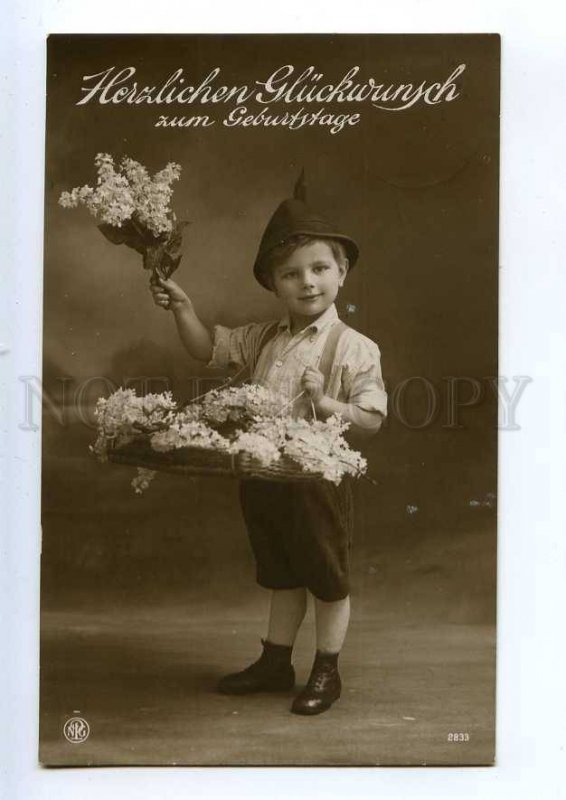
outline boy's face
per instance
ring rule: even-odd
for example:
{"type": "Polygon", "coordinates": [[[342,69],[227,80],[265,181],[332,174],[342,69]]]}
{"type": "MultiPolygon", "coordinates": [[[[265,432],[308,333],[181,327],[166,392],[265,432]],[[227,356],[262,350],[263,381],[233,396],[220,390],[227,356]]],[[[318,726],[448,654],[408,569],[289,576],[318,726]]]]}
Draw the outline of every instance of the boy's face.
{"type": "Polygon", "coordinates": [[[291,316],[298,321],[316,319],[334,302],[340,288],[343,284],[347,271],[347,266],[338,264],[330,247],[326,242],[316,241],[296,249],[283,263],[274,266],[272,273],[272,281],[275,294],[286,306],[291,316]]]}

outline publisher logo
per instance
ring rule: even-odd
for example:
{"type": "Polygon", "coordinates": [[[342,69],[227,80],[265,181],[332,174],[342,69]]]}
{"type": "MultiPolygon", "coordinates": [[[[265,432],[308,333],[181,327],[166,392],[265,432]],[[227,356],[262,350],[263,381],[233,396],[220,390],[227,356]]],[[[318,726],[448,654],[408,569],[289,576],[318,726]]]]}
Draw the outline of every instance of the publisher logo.
{"type": "Polygon", "coordinates": [[[72,717],[65,722],[63,729],[64,737],[71,743],[82,743],[88,738],[90,731],[87,721],[81,717],[72,717]]]}

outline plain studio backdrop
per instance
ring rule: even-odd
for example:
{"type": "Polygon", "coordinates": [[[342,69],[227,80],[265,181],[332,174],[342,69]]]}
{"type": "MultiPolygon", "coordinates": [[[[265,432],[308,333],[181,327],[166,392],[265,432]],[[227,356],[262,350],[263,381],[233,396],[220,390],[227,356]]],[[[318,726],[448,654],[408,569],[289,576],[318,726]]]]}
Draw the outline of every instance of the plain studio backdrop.
{"type": "MultiPolygon", "coordinates": [[[[206,379],[221,379],[187,356],[178,339],[172,316],[154,307],[138,253],[106,242],[85,210],[65,210],[56,203],[62,191],[94,182],[96,153],[133,157],[155,172],[171,160],[183,166],[171,203],[178,217],[187,220],[180,268],[173,276],[190,295],[203,322],[232,326],[279,317],[277,300],[254,281],[252,266],[265,223],[305,167],[308,198],[359,243],[361,256],[338,299],[340,317],[380,345],[384,378],[392,400],[389,420],[367,449],[372,482],[358,481],[352,577],[353,627],[346,645],[352,678],[370,662],[379,672],[380,692],[413,657],[415,676],[431,651],[439,653],[434,691],[422,683],[399,689],[394,718],[419,724],[418,715],[398,709],[412,690],[415,708],[426,696],[432,724],[448,702],[458,731],[467,719],[457,709],[465,696],[470,724],[479,730],[476,750],[446,750],[447,719],[441,718],[442,741],[402,731],[390,749],[368,752],[360,745],[380,711],[359,701],[367,725],[354,734],[354,750],[331,751],[330,758],[306,747],[306,763],[416,763],[487,763],[493,757],[493,722],[496,531],[497,400],[489,379],[497,375],[499,39],[491,36],[294,36],[56,37],[49,40],[43,385],[48,397],[43,421],[42,580],[43,644],[42,737],[46,762],[191,763],[304,763],[284,749],[227,749],[213,737],[200,752],[171,753],[157,734],[132,751],[118,750],[111,736],[99,751],[79,751],[61,740],[60,725],[76,708],[96,718],[99,696],[81,690],[96,675],[73,676],[76,701],[68,691],[72,658],[85,665],[93,656],[88,637],[100,635],[96,668],[111,671],[125,628],[132,632],[131,674],[154,675],[156,685],[167,683],[167,654],[173,649],[180,668],[209,651],[199,678],[200,698],[222,672],[240,666],[257,651],[267,608],[267,594],[254,584],[254,567],[238,505],[236,481],[159,475],[141,498],[130,487],[133,469],[98,464],[90,454],[93,403],[113,386],[150,378],[154,392],[169,386],[180,399],[193,397],[206,379]],[[395,83],[442,81],[465,62],[457,101],[390,112],[366,104],[346,110],[362,114],[359,123],[332,135],[327,127],[226,127],[221,122],[232,107],[176,108],[121,104],[78,104],[82,79],[114,66],[136,66],[139,84],[158,85],[181,66],[189,83],[201,81],[215,66],[221,66],[220,84],[241,85],[264,79],[281,65],[314,66],[336,83],[352,65],[361,65],[359,78],[395,83]],[[211,127],[155,128],[159,114],[208,114],[217,121],[211,127]],[[454,656],[463,663],[448,676],[438,666],[454,656]],[[468,655],[484,648],[483,668],[474,670],[468,655]],[[167,628],[169,641],[151,648],[167,628]]],[[[299,642],[299,657],[309,662],[313,639],[304,633],[299,642]]],[[[112,702],[100,716],[109,715],[122,686],[109,684],[112,702]]],[[[135,703],[147,700],[148,684],[141,682],[135,703]]],[[[328,111],[345,113],[336,103],[328,111]]]]}

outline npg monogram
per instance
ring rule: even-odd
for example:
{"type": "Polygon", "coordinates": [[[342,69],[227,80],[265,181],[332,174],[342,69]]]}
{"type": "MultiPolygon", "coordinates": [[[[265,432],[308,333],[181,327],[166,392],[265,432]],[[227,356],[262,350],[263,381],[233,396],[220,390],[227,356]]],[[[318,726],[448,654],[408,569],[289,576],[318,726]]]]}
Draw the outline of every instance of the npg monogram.
{"type": "Polygon", "coordinates": [[[88,738],[90,731],[87,721],[81,717],[72,717],[66,721],[63,730],[65,738],[71,743],[82,743],[88,738]]]}

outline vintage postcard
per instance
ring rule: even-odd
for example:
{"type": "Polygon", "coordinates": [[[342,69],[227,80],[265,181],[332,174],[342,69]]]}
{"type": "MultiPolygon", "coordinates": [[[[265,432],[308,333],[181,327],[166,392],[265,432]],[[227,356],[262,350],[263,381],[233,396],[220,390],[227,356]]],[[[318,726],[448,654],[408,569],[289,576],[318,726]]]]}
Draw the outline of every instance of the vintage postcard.
{"type": "Polygon", "coordinates": [[[47,41],[47,86],[43,372],[40,761],[45,766],[296,766],[491,765],[495,758],[495,666],[498,363],[499,41],[498,35],[56,35],[47,41]]]}

